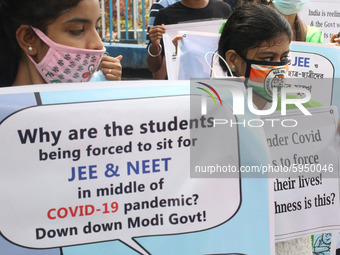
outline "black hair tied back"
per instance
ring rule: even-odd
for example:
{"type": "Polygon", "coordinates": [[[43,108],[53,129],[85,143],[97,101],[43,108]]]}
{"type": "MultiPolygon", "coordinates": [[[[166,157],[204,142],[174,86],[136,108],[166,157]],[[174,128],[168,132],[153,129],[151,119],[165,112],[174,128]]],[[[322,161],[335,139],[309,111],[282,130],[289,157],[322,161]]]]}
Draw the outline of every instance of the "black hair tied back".
{"type": "Polygon", "coordinates": [[[11,17],[10,8],[8,8],[9,3],[7,2],[11,0],[0,0],[0,57],[1,55],[0,64],[0,87],[10,86],[13,82],[17,72],[19,55],[18,51],[19,47],[16,41],[15,33],[11,32],[11,28],[13,27],[11,17]]]}

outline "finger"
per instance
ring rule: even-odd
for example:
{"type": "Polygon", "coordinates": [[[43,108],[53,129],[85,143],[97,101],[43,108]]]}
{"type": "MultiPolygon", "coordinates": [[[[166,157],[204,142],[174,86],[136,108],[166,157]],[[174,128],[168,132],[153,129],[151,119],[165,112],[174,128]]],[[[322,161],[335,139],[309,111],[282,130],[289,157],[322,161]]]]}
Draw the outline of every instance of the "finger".
{"type": "Polygon", "coordinates": [[[102,68],[115,68],[115,67],[120,65],[120,60],[115,58],[112,58],[112,60],[106,61],[102,61],[101,64],[102,68]]]}
{"type": "Polygon", "coordinates": [[[103,73],[105,74],[120,73],[122,72],[122,68],[121,65],[116,65],[114,66],[102,68],[103,73]]]}
{"type": "Polygon", "coordinates": [[[157,26],[153,26],[155,27],[151,27],[149,31],[149,34],[161,33],[162,34],[166,32],[166,31],[165,27],[157,26]]]}
{"type": "Polygon", "coordinates": [[[333,43],[335,39],[337,36],[336,34],[332,34],[332,35],[329,42],[332,43],[333,43]]]}
{"type": "Polygon", "coordinates": [[[122,60],[123,56],[121,55],[120,55],[116,57],[117,58],[115,59],[122,60]]]}
{"type": "Polygon", "coordinates": [[[160,36],[150,36],[150,39],[154,44],[157,40],[158,42],[159,43],[162,38],[162,35],[158,35],[160,36]]]}
{"type": "Polygon", "coordinates": [[[172,40],[173,43],[176,47],[177,45],[179,40],[180,40],[184,37],[181,35],[176,35],[172,40]]]}
{"type": "Polygon", "coordinates": [[[110,73],[105,75],[105,78],[108,80],[121,80],[121,71],[120,73],[118,72],[114,73],[110,73]]]}
{"type": "Polygon", "coordinates": [[[162,37],[164,33],[159,33],[155,34],[151,34],[149,35],[151,39],[158,39],[162,38],[162,37]]]}
{"type": "Polygon", "coordinates": [[[118,55],[117,57],[108,56],[104,56],[102,57],[102,61],[114,61],[118,59],[119,60],[123,59],[122,58],[122,55],[118,55]]]}
{"type": "Polygon", "coordinates": [[[107,62],[108,61],[109,62],[114,61],[114,58],[110,56],[104,56],[106,55],[102,56],[101,61],[102,62],[107,62]]]}
{"type": "Polygon", "coordinates": [[[122,56],[120,55],[117,57],[106,57],[101,59],[101,63],[100,64],[101,68],[105,68],[106,67],[111,68],[115,68],[115,66],[119,66],[121,65],[120,63],[120,59],[122,59],[122,56]]]}
{"type": "Polygon", "coordinates": [[[151,28],[158,29],[166,30],[166,28],[164,24],[160,24],[162,25],[156,25],[151,27],[151,28]]]}
{"type": "Polygon", "coordinates": [[[157,35],[159,36],[151,36],[150,38],[152,41],[156,41],[162,39],[162,35],[157,35]]]}
{"type": "Polygon", "coordinates": [[[111,73],[117,70],[120,71],[122,70],[122,67],[120,63],[115,64],[111,63],[106,64],[108,65],[102,65],[101,69],[104,74],[111,73]]]}
{"type": "Polygon", "coordinates": [[[122,67],[120,63],[119,64],[115,64],[115,65],[111,63],[109,64],[111,65],[102,68],[102,70],[104,74],[111,73],[121,73],[122,71],[122,67]]]}

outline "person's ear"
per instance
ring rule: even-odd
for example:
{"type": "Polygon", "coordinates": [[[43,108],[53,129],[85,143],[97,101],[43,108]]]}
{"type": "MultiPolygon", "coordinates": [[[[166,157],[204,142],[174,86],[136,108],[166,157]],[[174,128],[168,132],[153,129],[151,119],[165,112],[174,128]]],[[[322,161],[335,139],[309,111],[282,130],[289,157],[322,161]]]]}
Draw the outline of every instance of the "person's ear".
{"type": "Polygon", "coordinates": [[[241,69],[242,65],[242,59],[239,55],[235,50],[228,50],[225,54],[225,59],[227,63],[234,75],[239,76],[239,72],[241,69]]]}
{"type": "Polygon", "coordinates": [[[37,55],[38,51],[38,48],[40,44],[40,40],[29,25],[22,25],[17,29],[16,34],[16,38],[19,45],[24,52],[29,55],[33,57],[37,55]]]}

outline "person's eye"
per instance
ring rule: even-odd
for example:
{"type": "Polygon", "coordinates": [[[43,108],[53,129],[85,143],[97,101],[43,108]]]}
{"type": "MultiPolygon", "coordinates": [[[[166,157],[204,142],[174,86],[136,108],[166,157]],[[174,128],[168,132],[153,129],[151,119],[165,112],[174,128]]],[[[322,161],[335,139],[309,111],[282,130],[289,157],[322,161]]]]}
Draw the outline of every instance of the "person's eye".
{"type": "Polygon", "coordinates": [[[289,56],[284,56],[281,58],[281,62],[289,62],[289,56]]]}
{"type": "Polygon", "coordinates": [[[96,22],[95,26],[96,30],[98,30],[102,28],[102,20],[100,19],[96,22]]]}
{"type": "Polygon", "coordinates": [[[79,30],[71,30],[69,31],[71,34],[79,36],[80,35],[83,33],[84,33],[85,29],[83,28],[79,30]]]}
{"type": "Polygon", "coordinates": [[[262,60],[269,62],[272,62],[273,58],[271,57],[267,57],[262,60]]]}
{"type": "Polygon", "coordinates": [[[97,22],[95,26],[95,29],[98,30],[102,28],[101,23],[102,22],[97,22]]]}

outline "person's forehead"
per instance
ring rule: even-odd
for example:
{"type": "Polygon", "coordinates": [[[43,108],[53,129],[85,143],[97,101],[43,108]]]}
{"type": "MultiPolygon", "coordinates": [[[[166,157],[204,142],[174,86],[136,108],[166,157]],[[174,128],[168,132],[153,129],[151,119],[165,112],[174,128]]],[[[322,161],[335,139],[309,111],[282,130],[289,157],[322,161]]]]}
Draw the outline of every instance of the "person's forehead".
{"type": "Polygon", "coordinates": [[[98,1],[96,0],[80,0],[77,5],[63,13],[63,14],[58,17],[61,19],[69,19],[75,16],[84,17],[88,16],[97,15],[98,12],[100,12],[99,5],[98,1]]]}
{"type": "Polygon", "coordinates": [[[290,43],[288,36],[281,35],[283,36],[278,36],[270,40],[265,41],[261,42],[258,48],[266,49],[276,47],[281,47],[289,45],[290,43]]]}

